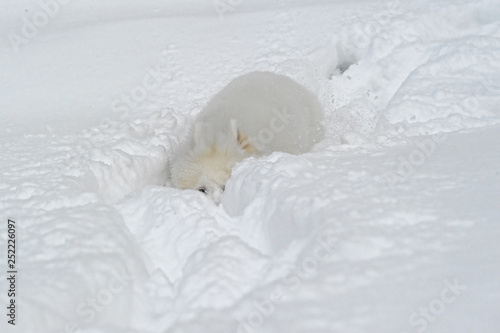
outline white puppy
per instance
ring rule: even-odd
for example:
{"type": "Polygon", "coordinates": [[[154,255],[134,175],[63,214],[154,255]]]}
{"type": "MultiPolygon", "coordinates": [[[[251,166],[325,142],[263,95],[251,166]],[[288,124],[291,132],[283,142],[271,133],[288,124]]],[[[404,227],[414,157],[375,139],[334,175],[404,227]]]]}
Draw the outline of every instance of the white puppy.
{"type": "Polygon", "coordinates": [[[323,132],[320,122],[323,114],[318,98],[305,88],[288,77],[268,72],[253,72],[240,76],[232,81],[208,103],[198,116],[191,134],[187,141],[183,143],[174,158],[171,167],[172,184],[177,188],[197,190],[211,197],[216,203],[220,203],[220,197],[234,165],[245,158],[253,155],[260,156],[269,154],[275,150],[295,154],[305,153],[322,138],[323,132]]]}

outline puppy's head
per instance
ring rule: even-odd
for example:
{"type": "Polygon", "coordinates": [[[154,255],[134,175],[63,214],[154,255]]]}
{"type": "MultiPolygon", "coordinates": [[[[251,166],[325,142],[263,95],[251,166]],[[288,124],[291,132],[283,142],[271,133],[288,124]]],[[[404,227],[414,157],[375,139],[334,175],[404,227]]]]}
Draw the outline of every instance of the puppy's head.
{"type": "Polygon", "coordinates": [[[226,128],[220,131],[216,131],[205,124],[199,122],[195,124],[192,139],[185,150],[180,152],[174,161],[171,168],[172,181],[175,186],[182,189],[190,189],[199,191],[213,199],[218,204],[227,182],[231,175],[231,170],[236,163],[256,152],[246,136],[239,131],[235,120],[231,120],[226,128]]]}

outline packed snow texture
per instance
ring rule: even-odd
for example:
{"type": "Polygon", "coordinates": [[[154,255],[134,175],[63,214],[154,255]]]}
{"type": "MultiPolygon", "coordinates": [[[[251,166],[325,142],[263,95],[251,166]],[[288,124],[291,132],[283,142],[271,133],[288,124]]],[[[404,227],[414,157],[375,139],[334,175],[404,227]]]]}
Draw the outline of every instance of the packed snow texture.
{"type": "Polygon", "coordinates": [[[275,1],[154,1],[103,1],[21,0],[0,3],[0,63],[1,167],[0,190],[2,276],[7,275],[7,219],[16,221],[16,326],[8,324],[9,280],[1,278],[2,332],[176,333],[197,332],[395,332],[498,332],[500,295],[500,203],[500,4],[498,0],[374,1],[289,0],[275,1]],[[234,77],[256,70],[271,71],[288,76],[316,93],[325,111],[325,138],[306,154],[296,156],[278,152],[265,157],[246,159],[235,167],[219,207],[197,191],[183,191],[170,187],[167,170],[170,159],[202,107],[234,77]]]}

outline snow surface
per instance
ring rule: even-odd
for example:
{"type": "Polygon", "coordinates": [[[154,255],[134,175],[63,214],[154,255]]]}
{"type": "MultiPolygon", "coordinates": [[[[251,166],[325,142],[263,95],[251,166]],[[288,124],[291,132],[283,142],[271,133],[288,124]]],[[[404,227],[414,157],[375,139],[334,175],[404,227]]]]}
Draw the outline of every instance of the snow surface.
{"type": "MultiPolygon", "coordinates": [[[[17,320],[14,328],[3,314],[1,332],[169,332],[498,332],[500,300],[500,107],[500,4],[498,0],[380,1],[287,0],[275,1],[198,0],[96,1],[21,1],[0,3],[0,109],[1,121],[0,199],[2,259],[6,263],[7,218],[17,222],[17,320]],[[219,207],[198,192],[177,190],[169,186],[166,165],[191,123],[206,102],[234,77],[255,70],[268,70],[289,76],[317,93],[325,109],[326,138],[307,154],[297,156],[279,153],[258,159],[251,158],[237,165],[219,207]],[[25,40],[17,47],[11,43],[13,32],[25,40]],[[50,16],[44,13],[40,3],[51,3],[50,16]],[[35,17],[38,21],[35,31],[25,27],[35,17]]],[[[1,301],[7,305],[7,279],[1,278],[1,301]]]]}

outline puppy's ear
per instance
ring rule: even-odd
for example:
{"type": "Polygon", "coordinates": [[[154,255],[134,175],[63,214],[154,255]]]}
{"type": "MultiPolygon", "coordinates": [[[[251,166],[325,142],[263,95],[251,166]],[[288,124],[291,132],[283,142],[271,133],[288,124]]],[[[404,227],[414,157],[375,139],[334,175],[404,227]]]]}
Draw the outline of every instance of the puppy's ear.
{"type": "Polygon", "coordinates": [[[237,142],[240,147],[247,153],[249,154],[253,154],[258,153],[256,149],[250,141],[249,138],[238,129],[237,126],[236,120],[232,119],[230,122],[230,127],[231,133],[237,142]]]}
{"type": "Polygon", "coordinates": [[[238,128],[237,121],[235,119],[231,119],[229,122],[229,126],[230,132],[234,139],[237,140],[238,138],[238,128]]]}
{"type": "Polygon", "coordinates": [[[197,146],[202,144],[203,138],[204,124],[200,122],[196,122],[194,126],[194,144],[197,146]]]}

